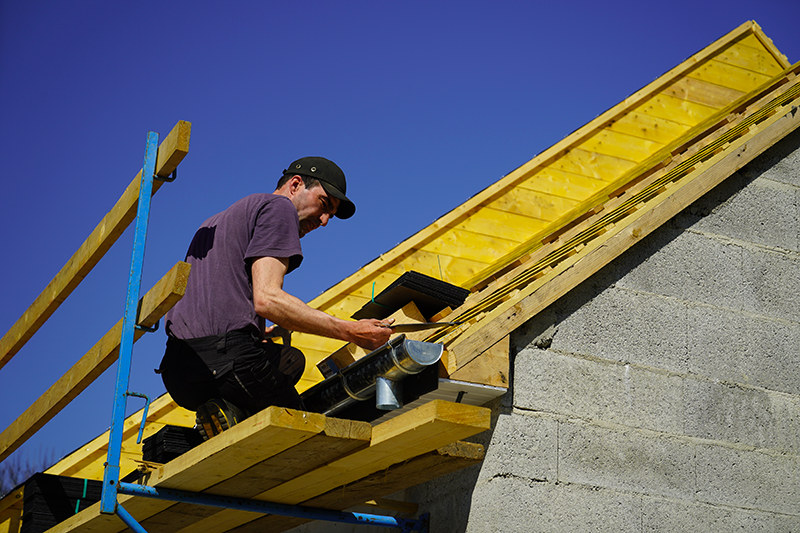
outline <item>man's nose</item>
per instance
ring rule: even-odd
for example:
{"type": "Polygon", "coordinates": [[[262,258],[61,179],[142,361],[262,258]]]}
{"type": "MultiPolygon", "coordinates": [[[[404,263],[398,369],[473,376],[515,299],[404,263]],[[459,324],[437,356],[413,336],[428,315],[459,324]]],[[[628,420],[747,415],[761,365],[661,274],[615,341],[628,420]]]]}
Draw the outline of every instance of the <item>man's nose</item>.
{"type": "Polygon", "coordinates": [[[325,227],[330,219],[330,214],[326,213],[323,213],[320,218],[321,222],[321,226],[325,227]]]}

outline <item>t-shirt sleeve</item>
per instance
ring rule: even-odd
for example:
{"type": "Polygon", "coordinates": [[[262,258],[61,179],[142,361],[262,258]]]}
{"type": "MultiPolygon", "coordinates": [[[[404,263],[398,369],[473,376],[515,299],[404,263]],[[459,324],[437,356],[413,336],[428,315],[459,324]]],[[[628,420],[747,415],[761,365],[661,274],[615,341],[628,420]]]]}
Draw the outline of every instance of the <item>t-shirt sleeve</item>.
{"type": "Polygon", "coordinates": [[[287,273],[297,268],[303,260],[299,234],[299,221],[296,209],[290,200],[279,197],[264,204],[256,211],[255,216],[254,230],[245,254],[245,259],[252,260],[261,257],[289,258],[289,268],[287,273]]]}

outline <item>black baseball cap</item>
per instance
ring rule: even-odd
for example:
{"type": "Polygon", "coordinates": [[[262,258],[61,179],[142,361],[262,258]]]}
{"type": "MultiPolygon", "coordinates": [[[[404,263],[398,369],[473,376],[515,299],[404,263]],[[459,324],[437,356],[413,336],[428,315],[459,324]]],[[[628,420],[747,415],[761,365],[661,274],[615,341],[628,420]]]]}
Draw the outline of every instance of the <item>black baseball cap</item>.
{"type": "Polygon", "coordinates": [[[299,159],[291,163],[288,169],[283,170],[283,174],[307,176],[319,180],[321,185],[328,194],[340,200],[335,216],[341,219],[350,218],[355,212],[355,204],[346,197],[346,180],[343,171],[333,162],[325,158],[316,156],[311,156],[299,159]]]}

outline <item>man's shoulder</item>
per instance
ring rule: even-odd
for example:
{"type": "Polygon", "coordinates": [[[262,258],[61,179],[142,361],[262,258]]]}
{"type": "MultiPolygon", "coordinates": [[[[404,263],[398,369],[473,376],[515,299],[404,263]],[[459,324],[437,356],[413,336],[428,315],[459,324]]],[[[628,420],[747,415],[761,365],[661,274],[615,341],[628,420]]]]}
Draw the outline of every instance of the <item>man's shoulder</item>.
{"type": "Polygon", "coordinates": [[[242,202],[250,204],[259,204],[278,203],[287,202],[291,203],[290,199],[284,196],[271,193],[253,193],[241,199],[236,203],[242,202]]]}
{"type": "Polygon", "coordinates": [[[243,210],[249,213],[257,215],[262,212],[266,211],[280,213],[289,213],[296,211],[290,199],[284,196],[268,193],[254,193],[240,199],[229,208],[230,211],[238,211],[243,210]]]}

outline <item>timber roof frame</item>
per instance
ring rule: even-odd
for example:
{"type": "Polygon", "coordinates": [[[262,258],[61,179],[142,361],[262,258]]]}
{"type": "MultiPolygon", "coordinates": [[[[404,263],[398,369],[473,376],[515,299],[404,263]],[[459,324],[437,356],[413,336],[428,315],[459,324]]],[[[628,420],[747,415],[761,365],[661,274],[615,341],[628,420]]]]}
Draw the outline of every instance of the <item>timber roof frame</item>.
{"type": "MultiPolygon", "coordinates": [[[[591,216],[609,200],[661,168],[667,168],[675,156],[685,151],[687,143],[693,143],[719,125],[719,117],[729,115],[744,104],[754,90],[759,93],[778,75],[790,67],[790,63],[754,21],[748,21],[706,47],[499,180],[327,290],[310,302],[311,306],[345,319],[367,301],[375,283],[391,283],[403,269],[408,270],[425,261],[433,248],[447,252],[447,247],[458,241],[458,236],[448,236],[494,202],[503,201],[503,197],[549,169],[555,162],[565,168],[582,158],[581,162],[595,156],[587,155],[587,146],[598,151],[597,157],[604,157],[602,144],[619,140],[620,131],[624,129],[630,133],[630,120],[645,105],[659,105],[658,99],[683,98],[684,106],[697,106],[700,114],[681,130],[659,137],[662,143],[648,145],[651,152],[640,152],[638,161],[630,160],[627,168],[608,178],[598,175],[604,162],[591,161],[582,172],[601,178],[593,193],[585,195],[539,230],[532,229],[522,242],[498,256],[479,269],[453,283],[475,291],[482,289],[493,279],[514,268],[528,256],[591,216]],[[733,90],[706,81],[708,69],[729,73],[720,58],[743,67],[737,75],[742,78],[749,76],[745,84],[747,90],[733,90]],[[696,102],[710,103],[712,99],[716,107],[708,107],[696,102]]],[[[320,380],[313,365],[341,346],[334,341],[297,333],[292,343],[305,352],[310,362],[301,386],[310,386],[320,380]]]]}

